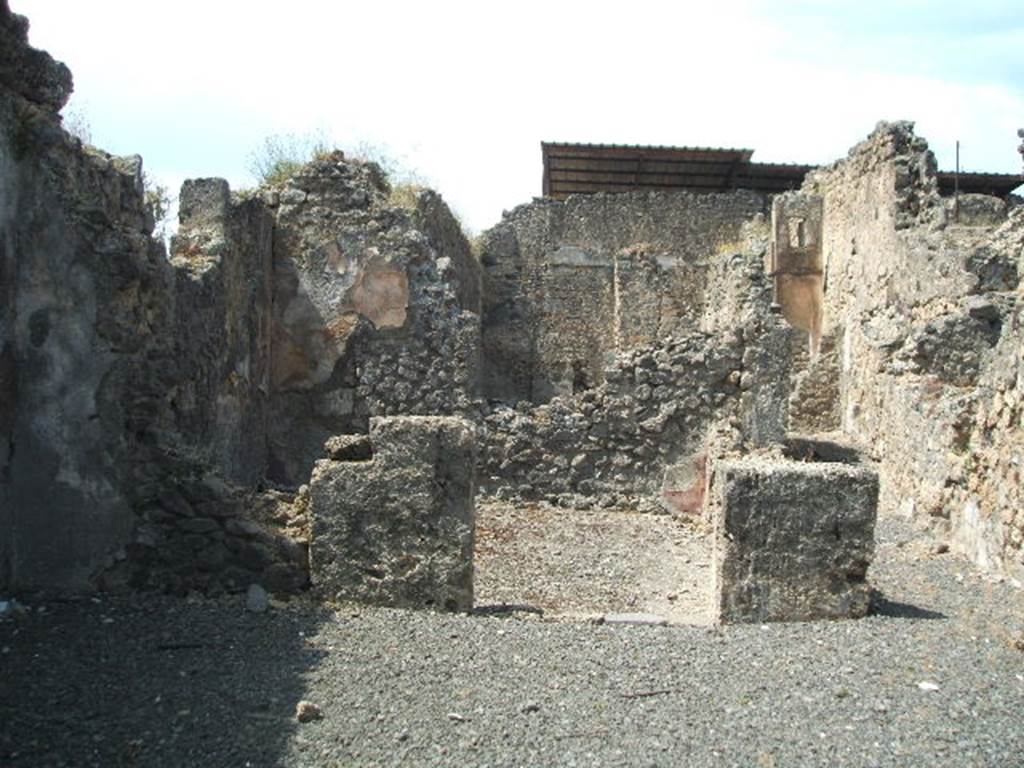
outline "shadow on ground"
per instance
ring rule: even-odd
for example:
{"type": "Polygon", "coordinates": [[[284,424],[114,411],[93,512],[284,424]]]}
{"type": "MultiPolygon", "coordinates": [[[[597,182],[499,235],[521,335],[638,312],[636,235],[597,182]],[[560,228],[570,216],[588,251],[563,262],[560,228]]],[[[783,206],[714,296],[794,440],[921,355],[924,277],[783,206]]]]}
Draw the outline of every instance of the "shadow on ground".
{"type": "Polygon", "coordinates": [[[947,619],[948,617],[943,613],[919,607],[911,604],[890,600],[880,593],[876,593],[873,597],[869,611],[869,615],[882,616],[892,618],[930,620],[947,619]]]}
{"type": "Polygon", "coordinates": [[[201,765],[274,766],[299,725],[294,718],[296,703],[305,697],[308,677],[326,653],[306,642],[329,617],[328,613],[278,610],[265,614],[247,613],[239,596],[227,601],[190,601],[152,596],[40,604],[0,624],[0,766],[174,766],[201,765]]]}

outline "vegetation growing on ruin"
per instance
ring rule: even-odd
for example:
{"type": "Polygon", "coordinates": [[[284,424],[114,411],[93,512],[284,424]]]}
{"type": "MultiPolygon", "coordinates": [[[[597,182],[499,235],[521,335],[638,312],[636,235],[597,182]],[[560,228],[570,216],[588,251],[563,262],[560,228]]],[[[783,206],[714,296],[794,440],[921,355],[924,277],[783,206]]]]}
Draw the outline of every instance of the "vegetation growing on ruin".
{"type": "Polygon", "coordinates": [[[62,123],[65,131],[86,145],[93,145],[91,124],[85,109],[83,105],[73,98],[64,108],[61,113],[62,123]]]}
{"type": "Polygon", "coordinates": [[[330,151],[329,142],[321,135],[276,134],[266,137],[260,146],[249,154],[249,170],[259,185],[277,186],[285,183],[297,173],[305,164],[318,157],[322,157],[330,151]]]}
{"type": "Polygon", "coordinates": [[[388,202],[392,205],[409,209],[414,209],[419,195],[424,189],[422,186],[409,184],[400,184],[392,187],[388,202]]]}
{"type": "MultiPolygon", "coordinates": [[[[357,163],[373,163],[379,167],[388,181],[390,189],[386,204],[414,211],[421,193],[433,187],[431,180],[417,168],[410,164],[406,158],[385,145],[363,141],[349,145],[335,140],[322,130],[301,134],[277,134],[269,136],[249,155],[249,170],[259,186],[278,186],[286,183],[308,163],[323,158],[336,148],[341,150],[349,161],[357,163]]],[[[469,240],[478,235],[464,224],[464,219],[456,209],[450,209],[469,240]]],[[[236,192],[242,198],[248,197],[252,191],[243,189],[236,192]]]]}
{"type": "Polygon", "coordinates": [[[162,241],[166,240],[170,233],[172,208],[174,201],[168,190],[167,186],[162,184],[147,173],[143,173],[144,202],[154,220],[153,236],[162,241]]]}

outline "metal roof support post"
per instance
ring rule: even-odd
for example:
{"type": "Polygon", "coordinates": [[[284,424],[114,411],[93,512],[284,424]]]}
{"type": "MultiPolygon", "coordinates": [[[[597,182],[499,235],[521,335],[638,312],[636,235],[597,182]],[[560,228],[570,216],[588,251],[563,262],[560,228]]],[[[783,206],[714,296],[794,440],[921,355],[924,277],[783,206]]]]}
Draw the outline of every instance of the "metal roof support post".
{"type": "Polygon", "coordinates": [[[956,166],[954,180],[954,222],[959,224],[959,184],[960,162],[960,143],[958,139],[956,142],[956,166]]]}

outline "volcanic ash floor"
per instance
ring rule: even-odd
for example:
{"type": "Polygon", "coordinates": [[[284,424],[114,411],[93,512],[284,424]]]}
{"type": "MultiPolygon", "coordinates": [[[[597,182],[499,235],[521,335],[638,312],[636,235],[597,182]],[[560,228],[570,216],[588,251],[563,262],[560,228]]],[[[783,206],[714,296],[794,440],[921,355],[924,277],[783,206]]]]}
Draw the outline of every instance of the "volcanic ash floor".
{"type": "Polygon", "coordinates": [[[679,521],[669,516],[620,511],[560,509],[544,505],[511,505],[494,501],[477,504],[477,526],[475,602],[479,610],[523,609],[548,618],[571,620],[597,619],[612,614],[653,614],[672,624],[707,625],[710,621],[711,597],[711,536],[697,524],[679,521]]]}

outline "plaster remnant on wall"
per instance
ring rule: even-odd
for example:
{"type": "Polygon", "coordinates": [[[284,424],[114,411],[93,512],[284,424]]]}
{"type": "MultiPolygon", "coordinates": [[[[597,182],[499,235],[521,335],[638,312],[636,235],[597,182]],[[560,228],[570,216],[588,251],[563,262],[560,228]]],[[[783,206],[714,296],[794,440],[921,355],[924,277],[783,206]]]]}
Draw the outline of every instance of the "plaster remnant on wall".
{"type": "Polygon", "coordinates": [[[815,355],[819,349],[821,336],[821,319],[824,285],[824,264],[821,246],[822,220],[822,200],[818,197],[797,192],[779,194],[772,201],[772,238],[769,268],[774,278],[776,302],[781,305],[783,314],[790,324],[808,333],[810,349],[815,355]]]}

